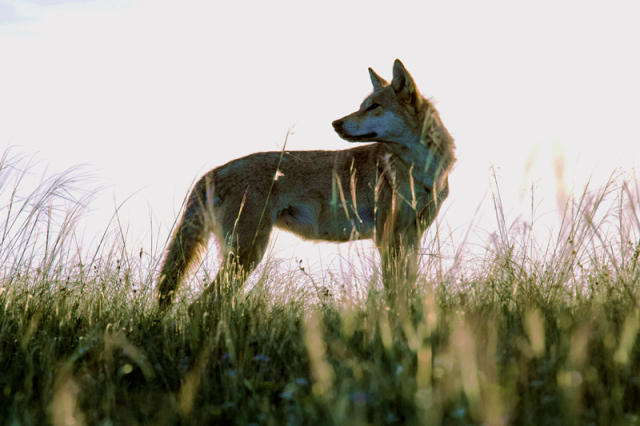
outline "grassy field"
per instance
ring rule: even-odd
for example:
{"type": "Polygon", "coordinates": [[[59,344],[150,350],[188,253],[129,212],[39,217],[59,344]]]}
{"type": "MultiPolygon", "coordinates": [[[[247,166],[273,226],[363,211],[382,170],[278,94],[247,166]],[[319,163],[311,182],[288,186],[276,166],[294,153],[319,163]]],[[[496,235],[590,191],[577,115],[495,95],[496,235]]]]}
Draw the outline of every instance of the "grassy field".
{"type": "Polygon", "coordinates": [[[232,292],[227,282],[206,313],[192,317],[187,312],[189,294],[182,293],[173,311],[162,317],[156,313],[153,286],[158,256],[129,250],[110,235],[103,237],[94,256],[81,255],[73,235],[86,197],[70,195],[76,182],[73,173],[53,176],[21,196],[20,160],[6,155],[0,163],[0,188],[3,198],[0,219],[0,421],[4,424],[433,424],[529,424],[533,425],[640,424],[640,346],[637,340],[640,322],[638,191],[612,179],[603,189],[586,192],[567,209],[562,227],[548,244],[540,246],[518,226],[509,227],[503,220],[499,197],[495,196],[497,228],[480,258],[455,260],[450,266],[437,268],[425,263],[418,285],[402,288],[396,300],[387,300],[375,274],[361,286],[369,289],[359,298],[338,283],[328,291],[302,288],[267,267],[249,291],[232,292]]]}

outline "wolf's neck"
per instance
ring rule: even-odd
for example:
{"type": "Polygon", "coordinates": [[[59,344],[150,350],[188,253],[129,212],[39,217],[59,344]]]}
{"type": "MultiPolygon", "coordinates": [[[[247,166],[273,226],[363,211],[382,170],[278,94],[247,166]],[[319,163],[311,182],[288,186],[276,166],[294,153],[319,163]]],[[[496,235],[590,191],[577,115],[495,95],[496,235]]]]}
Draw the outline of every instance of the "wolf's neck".
{"type": "Polygon", "coordinates": [[[447,170],[444,158],[425,146],[417,146],[413,150],[401,145],[388,146],[388,148],[404,163],[408,166],[415,181],[431,189],[436,188],[442,188],[447,174],[447,170]]]}
{"type": "Polygon", "coordinates": [[[402,161],[410,167],[414,179],[430,189],[437,188],[443,188],[445,180],[455,160],[454,153],[453,140],[444,127],[437,115],[427,114],[423,120],[423,124],[420,134],[407,143],[397,144],[387,144],[388,148],[402,161]]]}

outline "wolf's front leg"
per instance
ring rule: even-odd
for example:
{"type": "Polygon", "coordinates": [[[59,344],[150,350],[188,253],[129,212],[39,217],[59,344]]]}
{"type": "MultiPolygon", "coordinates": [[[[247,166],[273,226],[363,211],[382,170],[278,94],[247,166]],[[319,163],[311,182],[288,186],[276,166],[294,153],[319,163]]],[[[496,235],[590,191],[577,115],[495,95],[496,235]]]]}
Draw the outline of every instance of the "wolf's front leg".
{"type": "Polygon", "coordinates": [[[410,297],[417,278],[418,260],[418,242],[410,235],[395,234],[387,244],[379,246],[381,258],[382,279],[386,294],[390,304],[410,297]]]}

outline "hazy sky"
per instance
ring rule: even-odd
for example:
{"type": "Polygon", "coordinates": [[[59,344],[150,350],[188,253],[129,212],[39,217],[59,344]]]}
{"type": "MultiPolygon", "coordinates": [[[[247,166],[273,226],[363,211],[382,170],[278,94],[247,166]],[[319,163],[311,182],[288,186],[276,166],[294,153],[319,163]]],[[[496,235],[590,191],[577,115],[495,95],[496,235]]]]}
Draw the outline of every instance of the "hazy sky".
{"type": "MultiPolygon", "coordinates": [[[[333,132],[330,122],[354,110],[371,89],[366,67],[373,66],[382,77],[390,78],[393,59],[400,58],[414,77],[421,92],[434,100],[457,145],[458,162],[451,176],[451,195],[443,208],[442,220],[454,230],[467,226],[489,188],[490,165],[496,166],[507,211],[517,216],[521,205],[528,205],[527,187],[534,184],[542,213],[555,209],[554,154],[565,155],[567,185],[581,190],[590,174],[599,182],[618,165],[629,170],[638,163],[640,105],[640,7],[633,2],[551,1],[387,2],[365,1],[200,1],[0,0],[0,143],[25,153],[35,153],[54,172],[84,162],[108,188],[98,197],[87,220],[100,228],[113,211],[115,204],[136,193],[123,209],[120,217],[143,241],[152,231],[149,217],[165,236],[188,187],[200,174],[233,158],[256,151],[281,149],[286,131],[293,127],[288,149],[338,149],[352,147],[333,132]]],[[[316,248],[278,236],[280,248],[318,252],[316,248]]],[[[477,218],[487,230],[493,219],[477,218]]]]}

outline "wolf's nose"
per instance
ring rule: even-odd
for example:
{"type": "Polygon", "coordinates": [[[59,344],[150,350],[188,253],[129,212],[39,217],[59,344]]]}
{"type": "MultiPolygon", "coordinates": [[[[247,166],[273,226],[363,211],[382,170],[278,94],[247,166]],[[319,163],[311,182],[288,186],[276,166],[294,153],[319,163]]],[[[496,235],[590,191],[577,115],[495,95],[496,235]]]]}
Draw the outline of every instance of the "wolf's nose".
{"type": "Polygon", "coordinates": [[[332,122],[332,127],[333,125],[334,130],[338,131],[342,130],[343,126],[343,123],[341,119],[339,119],[332,122]]]}

